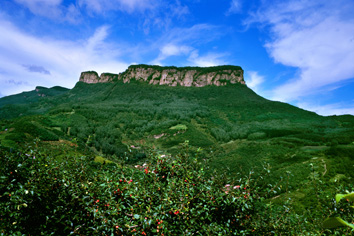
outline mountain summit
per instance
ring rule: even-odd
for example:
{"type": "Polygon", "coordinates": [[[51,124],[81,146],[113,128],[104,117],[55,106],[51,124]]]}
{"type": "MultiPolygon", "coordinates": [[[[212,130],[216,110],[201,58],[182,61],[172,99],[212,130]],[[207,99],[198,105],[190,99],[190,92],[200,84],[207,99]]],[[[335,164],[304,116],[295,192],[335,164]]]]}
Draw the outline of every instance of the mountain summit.
{"type": "Polygon", "coordinates": [[[130,65],[127,70],[120,74],[102,73],[99,77],[97,72],[93,71],[82,72],[79,81],[86,83],[107,83],[121,80],[125,83],[129,83],[131,80],[144,81],[150,84],[167,85],[171,86],[202,87],[209,85],[223,86],[229,83],[234,84],[238,83],[245,84],[243,76],[243,70],[241,67],[228,65],[224,66],[206,67],[167,67],[144,65],[130,65]]]}

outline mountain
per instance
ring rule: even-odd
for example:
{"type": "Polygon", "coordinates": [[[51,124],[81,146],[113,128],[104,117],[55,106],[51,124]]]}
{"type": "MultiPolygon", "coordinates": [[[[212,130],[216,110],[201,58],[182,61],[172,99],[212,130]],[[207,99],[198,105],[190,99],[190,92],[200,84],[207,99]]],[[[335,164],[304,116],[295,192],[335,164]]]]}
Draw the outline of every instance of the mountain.
{"type": "Polygon", "coordinates": [[[25,92],[19,93],[21,94],[7,96],[0,99],[0,108],[8,104],[26,104],[36,102],[41,98],[44,97],[51,97],[60,95],[68,91],[69,91],[69,89],[58,86],[57,86],[50,88],[46,88],[41,86],[37,86],[34,91],[25,92]]]}
{"type": "MultiPolygon", "coordinates": [[[[350,169],[354,162],[354,116],[338,116],[324,117],[285,103],[270,101],[258,95],[244,84],[242,67],[226,66],[205,68],[191,67],[165,67],[141,65],[132,65],[122,74],[113,74],[105,73],[100,76],[95,72],[83,72],[74,88],[70,90],[58,87],[54,87],[49,89],[38,87],[33,91],[7,97],[0,99],[1,132],[0,137],[1,145],[10,148],[17,148],[37,137],[46,142],[70,142],[75,139],[79,146],[75,152],[84,152],[105,157],[113,162],[124,160],[129,164],[142,162],[148,150],[155,150],[167,153],[179,153],[181,144],[188,140],[191,147],[203,149],[203,154],[209,161],[209,167],[230,177],[234,176],[238,173],[246,174],[250,171],[259,172],[266,164],[272,167],[272,173],[266,177],[270,183],[284,177],[285,173],[292,173],[288,184],[293,190],[305,185],[305,193],[311,186],[308,181],[313,173],[310,164],[316,167],[316,171],[324,181],[343,181],[354,178],[354,173],[350,169]]],[[[299,211],[305,209],[313,200],[313,195],[304,193],[303,190],[292,195],[299,211]]]]}

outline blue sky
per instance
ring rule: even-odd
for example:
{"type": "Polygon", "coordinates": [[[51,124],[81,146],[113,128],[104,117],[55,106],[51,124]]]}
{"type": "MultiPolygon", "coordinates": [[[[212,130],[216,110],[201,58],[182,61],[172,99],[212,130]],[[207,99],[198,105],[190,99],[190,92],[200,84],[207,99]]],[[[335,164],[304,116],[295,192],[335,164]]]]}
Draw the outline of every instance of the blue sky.
{"type": "Polygon", "coordinates": [[[0,11],[0,97],[35,89],[37,85],[49,87],[58,85],[71,88],[75,85],[82,71],[94,70],[99,73],[106,72],[118,73],[124,71],[130,64],[156,64],[164,66],[193,66],[238,65],[244,69],[246,83],[260,95],[269,99],[286,102],[322,115],[343,114],[354,114],[354,2],[349,0],[160,0],[1,0],[0,11]]]}

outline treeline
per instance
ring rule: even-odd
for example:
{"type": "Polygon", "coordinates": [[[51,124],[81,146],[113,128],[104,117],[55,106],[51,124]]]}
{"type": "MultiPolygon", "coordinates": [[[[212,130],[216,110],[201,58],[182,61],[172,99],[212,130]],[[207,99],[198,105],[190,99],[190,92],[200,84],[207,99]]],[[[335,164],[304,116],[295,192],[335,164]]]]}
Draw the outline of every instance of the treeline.
{"type": "Polygon", "coordinates": [[[163,67],[163,66],[152,65],[141,64],[137,65],[132,65],[127,68],[130,69],[135,69],[139,68],[148,69],[150,68],[158,71],[162,71],[164,70],[171,69],[179,71],[186,70],[195,70],[199,72],[206,73],[217,72],[223,70],[241,70],[243,69],[239,66],[227,65],[218,66],[206,67],[183,67],[167,66],[163,67]]]}

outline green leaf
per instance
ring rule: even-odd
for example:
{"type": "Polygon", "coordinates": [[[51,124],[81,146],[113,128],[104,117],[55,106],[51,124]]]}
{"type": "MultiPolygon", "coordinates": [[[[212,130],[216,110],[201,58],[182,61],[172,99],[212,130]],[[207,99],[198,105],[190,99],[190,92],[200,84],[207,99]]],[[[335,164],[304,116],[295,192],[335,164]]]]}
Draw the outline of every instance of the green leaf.
{"type": "Polygon", "coordinates": [[[334,228],[343,226],[347,226],[353,228],[354,230],[354,225],[349,223],[345,221],[339,217],[334,217],[326,219],[323,223],[323,227],[326,228],[334,228]]]}
{"type": "Polygon", "coordinates": [[[354,201],[354,191],[353,193],[345,194],[336,194],[335,199],[336,197],[336,201],[337,203],[343,198],[347,199],[351,201],[354,201]]]}
{"type": "Polygon", "coordinates": [[[141,218],[140,217],[140,215],[136,214],[134,214],[134,218],[137,219],[141,218]]]}

